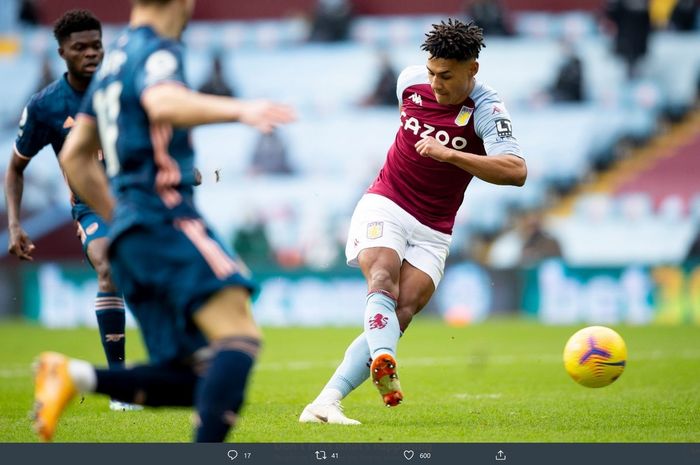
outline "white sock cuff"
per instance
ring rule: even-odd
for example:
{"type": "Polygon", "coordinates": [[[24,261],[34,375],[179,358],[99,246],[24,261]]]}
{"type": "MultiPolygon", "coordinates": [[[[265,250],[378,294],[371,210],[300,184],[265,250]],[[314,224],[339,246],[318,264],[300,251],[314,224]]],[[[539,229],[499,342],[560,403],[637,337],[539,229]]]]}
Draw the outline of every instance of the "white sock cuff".
{"type": "Polygon", "coordinates": [[[70,359],[68,363],[68,372],[76,386],[79,392],[94,392],[96,388],[97,382],[96,373],[94,367],[88,362],[82,360],[70,359]]]}

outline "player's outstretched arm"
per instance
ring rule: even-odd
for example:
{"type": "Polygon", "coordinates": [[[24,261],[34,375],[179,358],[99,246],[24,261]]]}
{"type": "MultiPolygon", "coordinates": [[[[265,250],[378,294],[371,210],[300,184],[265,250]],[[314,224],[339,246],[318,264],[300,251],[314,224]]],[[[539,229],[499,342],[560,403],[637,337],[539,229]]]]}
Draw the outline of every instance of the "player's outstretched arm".
{"type": "Polygon", "coordinates": [[[279,125],[291,122],[295,119],[295,114],[291,107],[263,100],[247,100],[203,94],[174,83],[164,83],[147,88],[142,95],[142,103],[151,122],[169,123],[176,127],[191,127],[205,124],[227,122],[240,122],[251,126],[263,132],[269,132],[279,125]]]}
{"type": "Polygon", "coordinates": [[[500,185],[506,185],[523,186],[527,176],[527,167],[524,159],[512,154],[503,154],[484,156],[458,151],[444,146],[434,138],[429,136],[422,139],[416,143],[415,148],[420,155],[432,158],[439,161],[451,163],[458,167],[487,182],[500,185]]]}
{"type": "Polygon", "coordinates": [[[30,160],[20,157],[13,151],[6,173],[5,180],[5,191],[8,220],[8,226],[9,238],[8,251],[12,254],[23,260],[33,260],[32,253],[35,247],[27,234],[21,226],[20,219],[20,208],[23,191],[24,179],[24,172],[30,160]]]}
{"type": "Polygon", "coordinates": [[[95,162],[95,155],[100,148],[99,136],[97,131],[96,122],[90,117],[83,115],[79,115],[75,125],[66,140],[59,156],[59,161],[64,172],[71,189],[97,213],[107,221],[111,221],[114,200],[109,189],[106,175],[101,165],[95,162]]]}

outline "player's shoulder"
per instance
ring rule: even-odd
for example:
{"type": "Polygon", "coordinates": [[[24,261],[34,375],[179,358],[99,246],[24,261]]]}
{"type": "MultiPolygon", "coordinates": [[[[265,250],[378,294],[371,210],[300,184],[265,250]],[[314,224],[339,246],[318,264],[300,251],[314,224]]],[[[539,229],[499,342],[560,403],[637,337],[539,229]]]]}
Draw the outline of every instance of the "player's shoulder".
{"type": "Polygon", "coordinates": [[[416,84],[427,84],[429,81],[426,66],[413,65],[405,68],[401,71],[397,79],[397,87],[402,88],[406,88],[416,84]]]}
{"type": "Polygon", "coordinates": [[[502,101],[497,91],[485,83],[477,80],[475,86],[470,95],[470,97],[474,102],[475,107],[479,107],[485,105],[496,103],[500,103],[502,101]]]}
{"type": "Polygon", "coordinates": [[[141,31],[141,37],[144,43],[140,48],[146,57],[163,50],[176,54],[181,53],[182,45],[179,41],[161,36],[156,33],[151,28],[146,28],[141,31]]]}
{"type": "Polygon", "coordinates": [[[144,47],[142,57],[147,75],[151,75],[155,76],[172,74],[181,64],[182,58],[182,44],[177,41],[154,34],[149,35],[147,42],[147,47],[144,47]]]}
{"type": "Polygon", "coordinates": [[[413,65],[402,70],[397,79],[396,95],[399,102],[402,101],[404,91],[410,87],[416,85],[429,83],[428,78],[427,70],[425,66],[413,65]]]}
{"type": "Polygon", "coordinates": [[[127,29],[122,34],[114,43],[113,50],[119,50],[124,53],[129,57],[129,62],[137,66],[149,61],[153,63],[173,61],[178,61],[181,54],[182,45],[178,41],[160,36],[151,28],[147,26],[144,26],[133,29],[127,29]]]}
{"type": "Polygon", "coordinates": [[[27,107],[32,110],[43,110],[55,103],[57,97],[63,93],[64,82],[65,78],[62,76],[34,94],[30,98],[27,107]]]}

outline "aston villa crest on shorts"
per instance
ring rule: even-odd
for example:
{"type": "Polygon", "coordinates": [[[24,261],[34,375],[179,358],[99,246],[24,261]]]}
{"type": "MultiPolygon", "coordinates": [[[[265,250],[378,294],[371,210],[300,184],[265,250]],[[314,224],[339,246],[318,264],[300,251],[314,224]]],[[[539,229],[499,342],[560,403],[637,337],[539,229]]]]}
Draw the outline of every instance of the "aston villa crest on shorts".
{"type": "Polygon", "coordinates": [[[367,239],[376,239],[382,237],[383,233],[383,222],[370,222],[367,226],[367,239]]]}
{"type": "Polygon", "coordinates": [[[462,106],[460,111],[455,120],[455,124],[458,126],[463,127],[467,125],[472,114],[474,109],[466,106],[462,106]]]}

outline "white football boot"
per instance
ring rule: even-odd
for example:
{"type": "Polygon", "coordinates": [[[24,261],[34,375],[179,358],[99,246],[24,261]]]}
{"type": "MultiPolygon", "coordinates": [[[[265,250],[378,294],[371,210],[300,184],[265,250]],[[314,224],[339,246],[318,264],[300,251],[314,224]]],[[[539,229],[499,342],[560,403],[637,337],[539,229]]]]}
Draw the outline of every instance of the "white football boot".
{"type": "Polygon", "coordinates": [[[110,400],[109,408],[113,411],[139,411],[143,410],[144,406],[137,404],[132,404],[123,402],[116,400],[110,400]]]}
{"type": "Polygon", "coordinates": [[[348,425],[360,425],[361,423],[356,420],[348,418],[344,413],[340,401],[336,401],[328,404],[316,404],[312,403],[307,405],[302,412],[299,418],[299,422],[304,423],[322,423],[348,425]]]}

